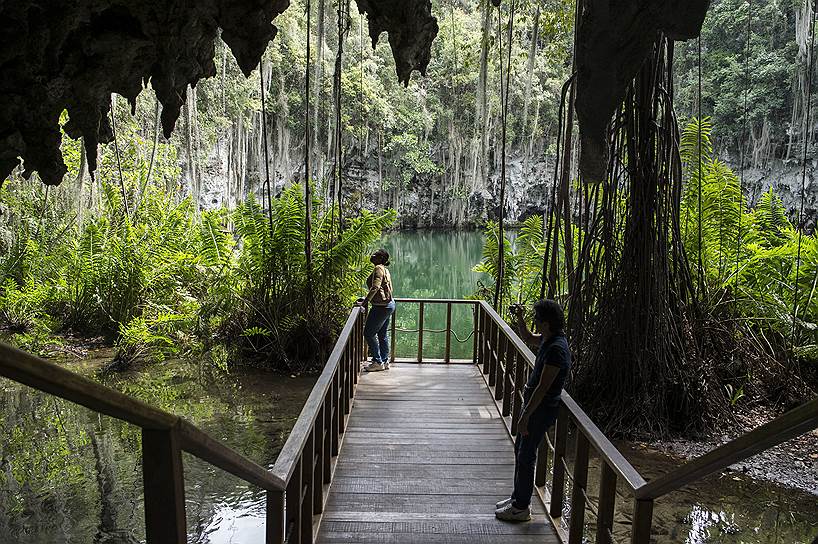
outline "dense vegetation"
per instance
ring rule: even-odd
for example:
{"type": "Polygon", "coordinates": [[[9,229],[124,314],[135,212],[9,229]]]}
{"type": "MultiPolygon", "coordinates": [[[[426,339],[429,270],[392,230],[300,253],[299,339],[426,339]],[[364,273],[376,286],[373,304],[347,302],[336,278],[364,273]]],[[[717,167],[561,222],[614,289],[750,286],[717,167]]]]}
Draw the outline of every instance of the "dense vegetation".
{"type": "MultiPolygon", "coordinates": [[[[689,325],[689,334],[700,334],[704,340],[707,364],[702,366],[702,387],[707,380],[715,379],[726,404],[766,401],[794,402],[804,392],[802,378],[814,386],[818,378],[818,236],[801,232],[792,224],[780,199],[770,188],[751,209],[741,191],[739,177],[713,154],[710,119],[693,119],[682,133],[681,152],[685,175],[680,214],[682,221],[680,232],[697,293],[698,321],[689,325]],[[713,369],[715,376],[706,377],[706,368],[713,369]]],[[[543,261],[547,254],[547,241],[542,216],[532,216],[524,222],[516,236],[504,238],[505,265],[502,280],[503,301],[529,304],[541,296],[543,261]]],[[[499,228],[494,222],[486,226],[484,258],[474,269],[491,275],[495,283],[499,280],[499,228]]],[[[580,357],[586,348],[580,342],[583,336],[575,330],[574,346],[580,357]]],[[[574,237],[581,240],[588,235],[580,224],[572,224],[574,237]]],[[[563,303],[570,304],[569,292],[563,288],[555,294],[563,303]]],[[[626,208],[629,195],[620,193],[617,207],[626,208]]],[[[604,251],[601,242],[591,242],[590,252],[604,251]]],[[[493,287],[489,286],[480,296],[490,301],[493,287]]],[[[565,266],[565,256],[563,252],[557,257],[560,268],[565,266]]],[[[574,260],[578,261],[582,245],[576,245],[574,260]]]]}
{"type": "MultiPolygon", "coordinates": [[[[70,170],[61,187],[48,189],[14,175],[0,192],[0,317],[21,346],[37,351],[54,342],[54,333],[100,336],[117,345],[121,362],[171,357],[190,350],[262,359],[273,366],[295,368],[320,362],[345,307],[360,284],[363,250],[396,219],[394,212],[380,211],[406,204],[428,214],[428,224],[463,224],[474,194],[496,193],[504,125],[509,155],[520,158],[522,175],[545,192],[548,181],[531,165],[550,161],[556,151],[559,91],[570,71],[573,2],[565,0],[515,2],[515,25],[509,29],[509,4],[501,14],[488,1],[435,1],[440,29],[426,78],[415,77],[406,89],[397,84],[387,42],[370,49],[360,15],[330,2],[312,1],[312,59],[307,73],[305,5],[300,0],[278,20],[281,31],[269,47],[259,71],[245,79],[223,43],[216,43],[218,76],[190,90],[176,134],[167,142],[159,134],[159,108],[149,89],[141,95],[132,116],[124,103],[114,103],[118,142],[100,147],[100,170],[90,177],[80,142],[64,140],[63,152],[70,170]],[[314,262],[304,256],[306,208],[302,197],[304,153],[310,149],[314,262]],[[507,94],[508,115],[503,123],[500,81],[504,69],[511,76],[507,94]],[[303,90],[309,74],[312,86],[309,116],[303,90]],[[499,54],[510,46],[510,65],[501,67],[499,54]],[[346,45],[338,63],[339,41],[346,45]]],[[[682,200],[683,241],[705,315],[750,318],[745,334],[776,359],[815,357],[814,236],[799,237],[792,213],[770,192],[750,210],[733,173],[718,159],[731,158],[750,133],[755,147],[743,150],[747,159],[764,156],[788,157],[783,141],[800,142],[797,130],[803,112],[805,26],[810,14],[794,3],[761,2],[750,24],[749,57],[746,48],[747,5],[736,0],[714,1],[702,34],[702,111],[713,114],[720,138],[707,138],[702,155],[702,206],[699,214],[698,168],[686,171],[687,189],[682,200]]],[[[550,217],[531,207],[514,244],[508,244],[503,301],[538,297],[550,217]]],[[[697,113],[697,42],[676,45],[677,112],[685,119],[697,113]]],[[[480,270],[497,275],[497,234],[487,237],[487,257],[480,270]]],[[[585,225],[577,221],[556,238],[559,242],[588,239],[585,225]]],[[[573,183],[571,198],[598,190],[573,183]]],[[[745,379],[736,373],[727,385],[737,392],[745,379]]],[[[569,284],[562,278],[556,294],[565,298],[569,284]]],[[[628,196],[618,192],[612,200],[624,207],[628,196]]],[[[557,270],[566,261],[564,253],[554,260],[557,270]]],[[[579,260],[579,243],[567,251],[579,260]]]]}
{"type": "MultiPolygon", "coordinates": [[[[307,275],[303,248],[305,207],[301,189],[295,185],[285,190],[265,208],[251,194],[233,210],[222,208],[200,212],[189,197],[180,196],[173,148],[164,144],[148,154],[135,126],[122,126],[120,139],[122,171],[112,153],[105,154],[90,195],[79,200],[73,187],[46,188],[37,181],[15,180],[0,189],[6,218],[1,232],[6,249],[0,257],[0,317],[18,345],[34,351],[54,349],[55,333],[104,338],[118,346],[117,363],[177,356],[182,351],[208,351],[216,345],[221,363],[227,353],[239,353],[276,367],[298,370],[321,363],[338,326],[362,282],[366,250],[394,220],[394,212],[371,213],[365,210],[341,224],[335,211],[314,200],[314,256],[312,278],[307,275]],[[315,296],[307,303],[307,282],[311,282],[315,296]]],[[[78,143],[65,139],[66,157],[78,157],[78,143]]],[[[82,168],[75,159],[71,176],[82,168]]]]}

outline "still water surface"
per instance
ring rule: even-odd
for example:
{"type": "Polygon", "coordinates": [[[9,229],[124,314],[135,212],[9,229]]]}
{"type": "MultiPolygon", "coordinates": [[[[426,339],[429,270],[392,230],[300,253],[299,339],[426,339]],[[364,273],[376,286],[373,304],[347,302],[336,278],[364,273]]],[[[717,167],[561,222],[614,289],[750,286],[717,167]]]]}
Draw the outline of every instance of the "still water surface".
{"type": "MultiPolygon", "coordinates": [[[[144,542],[140,441],[138,429],[110,418],[101,418],[87,410],[0,379],[0,544],[127,544],[144,542]]],[[[219,370],[193,361],[170,361],[141,371],[100,379],[109,385],[185,417],[264,466],[272,465],[312,386],[315,377],[294,378],[248,369],[219,370]]],[[[660,500],[656,509],[656,543],[811,544],[818,535],[818,497],[733,473],[717,477],[660,500]]],[[[480,233],[423,232],[389,234],[381,244],[391,252],[396,297],[460,298],[472,294],[480,276],[470,270],[480,259],[482,247],[480,233]]],[[[264,497],[258,490],[187,455],[184,459],[189,542],[199,544],[251,544],[264,541],[264,497]]],[[[678,460],[629,444],[621,444],[627,457],[648,477],[656,477],[678,464],[678,460]]],[[[463,342],[452,341],[453,357],[471,358],[472,314],[466,307],[453,312],[454,331],[463,342]]],[[[103,349],[80,361],[66,362],[76,372],[99,377],[96,371],[112,354],[103,349]]],[[[401,305],[396,316],[399,329],[417,329],[417,306],[401,305]]],[[[398,357],[408,357],[417,354],[417,333],[401,333],[398,342],[398,357]]],[[[444,335],[428,333],[424,340],[424,353],[442,357],[444,335]]],[[[427,309],[425,328],[442,329],[445,324],[445,309],[427,309]]],[[[624,535],[629,523],[627,508],[618,514],[617,536],[624,535]]]]}

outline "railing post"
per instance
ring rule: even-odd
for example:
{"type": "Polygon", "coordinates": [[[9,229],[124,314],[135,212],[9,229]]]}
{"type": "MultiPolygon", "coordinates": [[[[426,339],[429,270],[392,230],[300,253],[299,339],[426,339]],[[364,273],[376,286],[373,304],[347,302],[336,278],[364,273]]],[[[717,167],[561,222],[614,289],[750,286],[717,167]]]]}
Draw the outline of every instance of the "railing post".
{"type": "Polygon", "coordinates": [[[284,496],[284,491],[268,491],[266,494],[266,525],[265,529],[266,537],[266,544],[284,544],[285,539],[284,496]]]}
{"type": "MultiPolygon", "coordinates": [[[[323,470],[323,482],[328,485],[331,481],[331,460],[333,455],[333,442],[332,438],[333,434],[332,403],[331,386],[330,389],[325,397],[323,409],[323,433],[324,447],[323,470]]],[[[337,451],[337,442],[334,449],[337,451]]]]}
{"type": "Polygon", "coordinates": [[[490,321],[488,314],[481,305],[480,310],[481,315],[480,322],[480,362],[482,365],[482,371],[484,375],[488,375],[490,366],[489,363],[489,351],[488,344],[490,321]]]}
{"type": "Polygon", "coordinates": [[[146,539],[150,543],[185,544],[187,540],[183,466],[178,427],[167,430],[142,429],[142,458],[146,539]]]}
{"type": "Polygon", "coordinates": [[[448,301],[446,309],[446,323],[445,342],[445,346],[444,361],[449,364],[450,361],[451,342],[452,312],[452,303],[448,301]]]}
{"type": "Polygon", "coordinates": [[[507,339],[504,354],[505,365],[503,385],[502,389],[503,393],[502,414],[505,417],[510,415],[512,406],[512,397],[514,393],[513,372],[516,372],[516,364],[519,364],[519,360],[516,356],[516,351],[512,342],[507,339]]]}
{"type": "Polygon", "coordinates": [[[354,362],[353,351],[349,343],[344,351],[343,363],[345,364],[348,376],[347,387],[347,414],[351,411],[352,400],[354,396],[354,389],[357,378],[357,374],[354,370],[354,362]]]}
{"type": "Polygon", "coordinates": [[[418,342],[418,347],[417,362],[420,363],[423,361],[423,349],[424,315],[424,309],[425,305],[422,301],[419,304],[419,309],[418,342]]]}
{"type": "Polygon", "coordinates": [[[288,544],[301,544],[301,507],[300,503],[302,487],[301,480],[301,466],[303,458],[298,462],[287,486],[285,498],[286,508],[286,524],[285,539],[288,544]]]}
{"type": "Polygon", "coordinates": [[[396,353],[397,349],[396,324],[397,304],[395,310],[391,317],[391,339],[390,360],[391,364],[395,362],[396,353]]]}
{"type": "Polygon", "coordinates": [[[560,408],[555,433],[555,448],[553,464],[552,489],[550,512],[551,517],[556,518],[561,517],[564,497],[564,490],[565,476],[563,462],[565,454],[568,436],[568,411],[562,404],[560,408]]]}
{"type": "Polygon", "coordinates": [[[631,544],[648,544],[650,540],[652,524],[653,504],[653,499],[643,500],[636,499],[634,502],[632,534],[631,544]]]}
{"type": "Polygon", "coordinates": [[[539,447],[538,452],[535,473],[535,485],[539,487],[545,486],[547,478],[547,465],[550,452],[548,444],[548,437],[546,434],[546,438],[541,443],[539,447]]]}
{"type": "Polygon", "coordinates": [[[339,365],[334,375],[331,389],[332,397],[332,455],[337,456],[339,451],[340,435],[342,431],[342,423],[343,421],[340,397],[340,383],[342,372],[339,365]]]}
{"type": "Polygon", "coordinates": [[[596,537],[595,544],[614,544],[610,536],[613,524],[616,495],[616,489],[617,475],[607,462],[602,459],[602,464],[599,489],[599,496],[596,537]]]}
{"type": "Polygon", "coordinates": [[[584,433],[577,429],[576,436],[576,448],[573,471],[573,483],[571,499],[571,509],[569,539],[569,544],[582,544],[584,528],[586,503],[585,498],[585,493],[587,484],[589,453],[589,442],[584,433]]]}
{"type": "Polygon", "coordinates": [[[489,366],[489,378],[488,382],[490,386],[495,386],[499,361],[499,325],[491,319],[490,325],[489,338],[489,366]]]}
{"type": "Polygon", "coordinates": [[[320,408],[318,414],[313,430],[313,442],[315,450],[312,480],[313,486],[313,514],[320,514],[323,510],[323,484],[324,478],[323,474],[324,468],[324,459],[327,454],[325,447],[323,417],[324,419],[324,409],[320,408]]]}
{"type": "Polygon", "coordinates": [[[507,373],[508,367],[505,358],[508,340],[504,333],[500,332],[497,353],[497,357],[495,383],[495,390],[494,392],[495,400],[499,400],[503,398],[505,382],[505,374],[507,373]]]}
{"type": "Polygon", "coordinates": [[[353,375],[354,383],[358,384],[358,371],[361,366],[361,360],[360,356],[362,349],[361,343],[362,339],[362,332],[360,329],[360,319],[356,319],[356,324],[353,331],[352,344],[352,351],[353,375]]]}
{"type": "Polygon", "coordinates": [[[513,397],[512,410],[512,420],[511,431],[513,435],[517,435],[517,425],[522,405],[522,398],[524,383],[524,367],[526,362],[518,352],[515,352],[515,373],[513,397]]]}
{"type": "Polygon", "coordinates": [[[314,452],[314,433],[310,433],[305,444],[302,453],[300,465],[301,471],[301,486],[299,490],[301,533],[302,542],[306,544],[312,544],[313,540],[313,487],[315,484],[313,480],[315,455],[314,452]]]}
{"type": "Polygon", "coordinates": [[[356,335],[358,342],[358,348],[355,360],[356,384],[360,374],[362,366],[362,361],[364,360],[365,346],[365,342],[363,336],[363,329],[364,323],[361,319],[359,313],[358,324],[358,332],[356,335]]]}
{"type": "Polygon", "coordinates": [[[473,312],[473,349],[472,360],[473,364],[478,364],[478,345],[480,313],[480,305],[476,303],[472,304],[473,312]]]}
{"type": "Polygon", "coordinates": [[[352,379],[349,369],[349,346],[347,345],[341,354],[339,365],[342,370],[344,377],[343,386],[343,397],[344,413],[348,414],[350,410],[349,401],[350,396],[349,393],[350,386],[352,379]]]}

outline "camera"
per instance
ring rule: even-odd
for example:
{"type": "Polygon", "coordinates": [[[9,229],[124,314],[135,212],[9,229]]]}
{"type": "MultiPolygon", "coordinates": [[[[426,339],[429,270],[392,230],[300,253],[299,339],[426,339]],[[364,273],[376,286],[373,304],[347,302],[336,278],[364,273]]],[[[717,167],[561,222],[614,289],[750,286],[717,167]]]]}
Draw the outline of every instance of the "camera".
{"type": "Polygon", "coordinates": [[[523,305],[518,303],[514,303],[509,306],[509,311],[514,315],[524,314],[525,309],[523,305]]]}

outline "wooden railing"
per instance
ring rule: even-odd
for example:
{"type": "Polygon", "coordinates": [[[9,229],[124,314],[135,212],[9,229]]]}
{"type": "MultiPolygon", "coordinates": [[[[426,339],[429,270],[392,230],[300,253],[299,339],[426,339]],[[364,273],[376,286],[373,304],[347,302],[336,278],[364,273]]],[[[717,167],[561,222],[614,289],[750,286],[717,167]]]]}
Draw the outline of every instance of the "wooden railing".
{"type": "MultiPolygon", "coordinates": [[[[142,428],[143,471],[146,533],[148,544],[186,543],[186,526],[182,450],[267,491],[266,544],[310,544],[315,538],[315,527],[323,508],[345,427],[365,350],[363,341],[364,309],[353,308],[334,348],[273,468],[269,471],[176,416],[157,409],[25,352],[0,344],[0,375],[142,428]]],[[[611,543],[617,485],[620,481],[632,497],[633,511],[630,539],[632,544],[650,543],[654,500],[762,451],[818,427],[818,398],[648,483],[567,394],[563,392],[558,419],[551,437],[541,445],[534,480],[561,539],[569,544],[582,543],[587,511],[596,517],[595,543],[611,543]],[[588,496],[589,461],[592,453],[600,460],[599,493],[595,503],[588,496]],[[560,529],[564,509],[570,512],[569,530],[560,529]],[[574,458],[567,456],[569,439],[574,441],[574,458]],[[565,482],[571,483],[570,497],[565,494],[565,482]]],[[[473,361],[479,365],[511,435],[515,435],[522,403],[523,386],[534,363],[534,354],[492,307],[483,301],[459,300],[401,299],[397,302],[420,303],[418,362],[423,361],[423,313],[426,304],[445,304],[447,308],[447,347],[445,360],[449,360],[452,304],[468,304],[474,309],[473,361]]],[[[393,345],[396,339],[393,319],[393,345]]]]}
{"type": "MultiPolygon", "coordinates": [[[[646,481],[567,393],[563,392],[558,419],[552,434],[540,447],[536,469],[535,482],[562,541],[572,544],[588,541],[584,536],[586,512],[596,517],[594,543],[614,543],[612,532],[617,495],[617,483],[621,481],[632,498],[633,515],[629,541],[633,544],[650,543],[654,502],[658,498],[765,450],[818,427],[818,399],[813,400],[746,434],[715,449],[650,482],[646,481]],[[589,460],[592,452],[600,460],[598,495],[595,502],[588,497],[589,460]],[[564,509],[571,513],[567,531],[563,530],[560,523],[564,509]],[[572,467],[566,454],[569,440],[574,440],[572,467]],[[570,482],[570,508],[566,508],[565,481],[570,482]],[[546,485],[549,475],[551,480],[550,492],[546,485]],[[553,457],[549,470],[549,457],[553,457]]],[[[478,362],[511,434],[515,435],[522,400],[523,386],[534,363],[535,355],[489,304],[481,301],[477,313],[478,362]]]]}
{"type": "Polygon", "coordinates": [[[473,328],[470,334],[473,338],[472,343],[472,355],[470,359],[472,363],[477,363],[477,308],[481,302],[475,300],[453,299],[396,298],[396,310],[391,322],[391,330],[392,348],[390,352],[390,359],[394,363],[396,359],[398,332],[404,333],[417,334],[418,345],[416,358],[411,359],[411,362],[421,363],[430,360],[425,356],[423,348],[425,333],[439,333],[445,335],[445,345],[442,362],[447,363],[452,362],[452,336],[456,334],[453,328],[452,310],[454,306],[471,306],[473,315],[473,328]],[[398,312],[403,312],[403,304],[418,305],[417,329],[406,331],[400,331],[397,327],[397,318],[398,312]],[[443,329],[432,329],[426,328],[426,307],[431,305],[446,306],[446,323],[443,329]]]}
{"type": "Polygon", "coordinates": [[[346,416],[350,413],[362,362],[365,357],[363,333],[365,311],[360,307],[354,307],[326,364],[303,408],[272,470],[272,475],[286,484],[286,506],[279,495],[272,506],[268,505],[268,527],[272,527],[273,535],[268,534],[268,543],[308,544],[313,542],[316,517],[322,513],[326,496],[326,486],[330,483],[334,469],[333,459],[338,455],[341,439],[345,429],[346,416]]]}
{"type": "Polygon", "coordinates": [[[140,427],[142,435],[142,460],[146,537],[148,544],[183,544],[187,543],[182,452],[187,452],[267,492],[266,544],[297,543],[312,543],[314,516],[323,510],[325,485],[329,483],[333,469],[332,458],[336,456],[363,358],[363,309],[354,307],[336,344],[272,470],[268,470],[216,440],[181,418],[153,407],[78,375],[59,366],[4,344],[0,344],[0,375],[17,382],[86,407],[98,413],[116,418],[140,427]]]}

